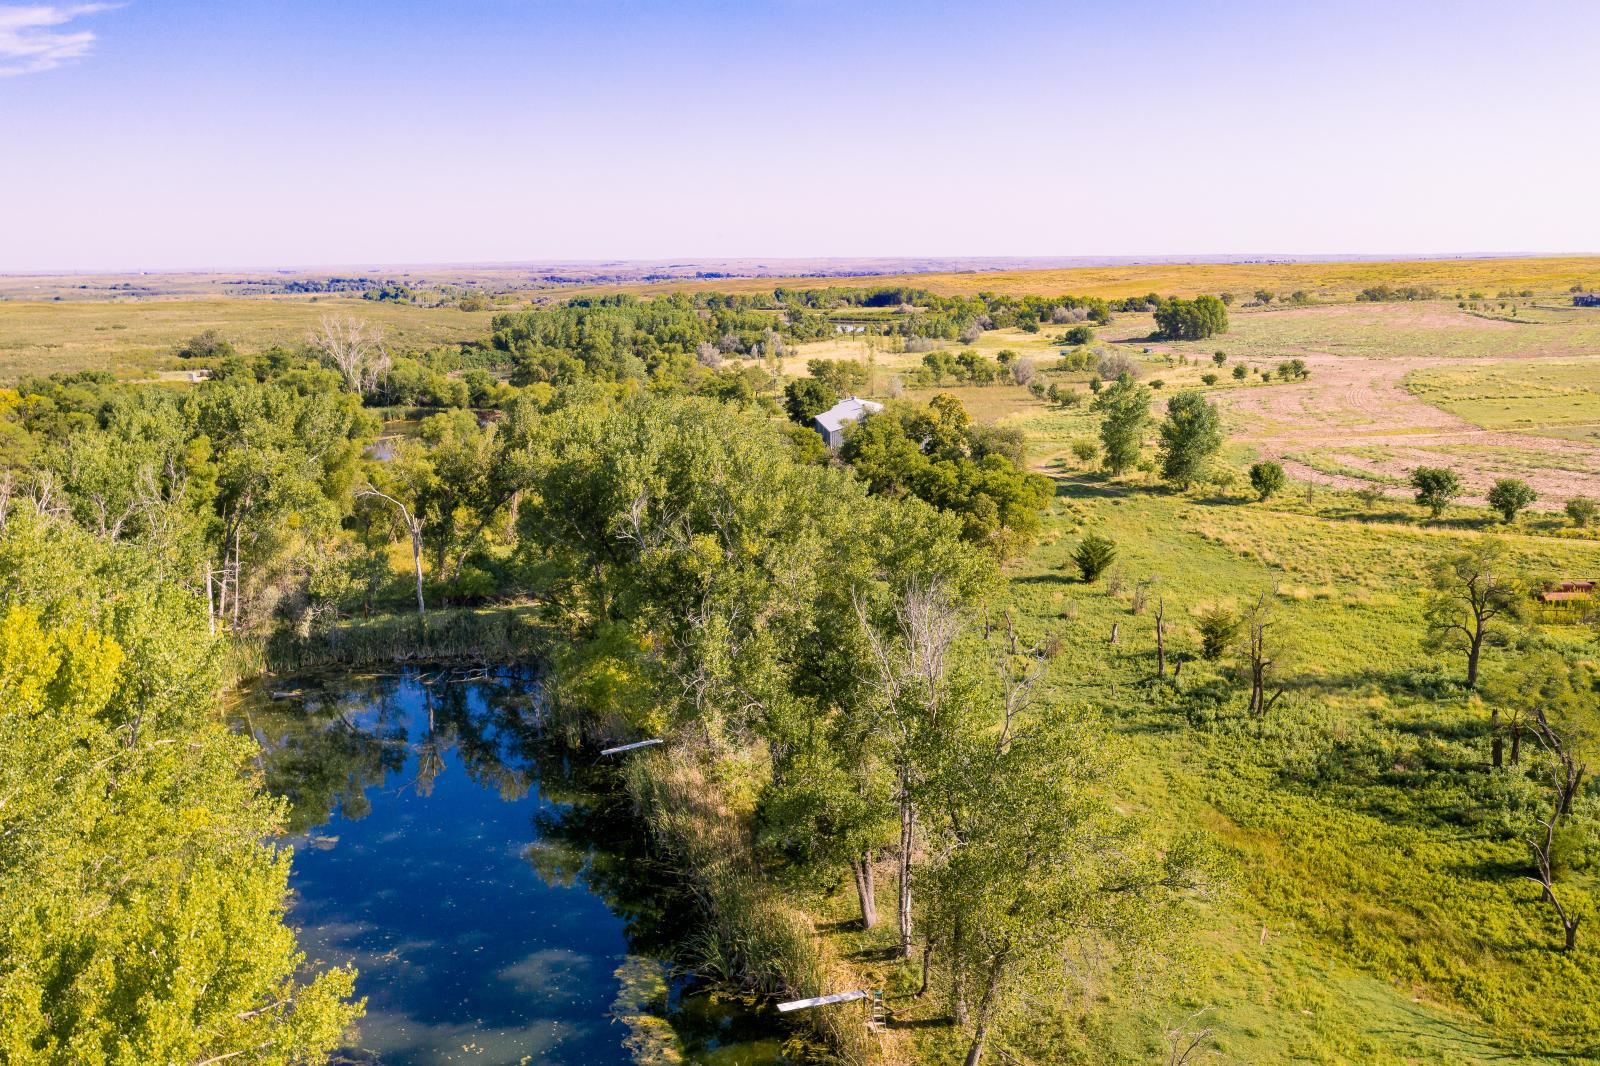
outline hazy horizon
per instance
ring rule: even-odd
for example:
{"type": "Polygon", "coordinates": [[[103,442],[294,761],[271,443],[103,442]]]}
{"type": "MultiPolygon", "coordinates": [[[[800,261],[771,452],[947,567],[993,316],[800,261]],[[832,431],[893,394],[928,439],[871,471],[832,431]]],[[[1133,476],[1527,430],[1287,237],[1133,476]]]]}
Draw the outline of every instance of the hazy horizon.
{"type": "Polygon", "coordinates": [[[1296,9],[1254,0],[1201,9],[1167,0],[1111,5],[1004,0],[984,6],[824,0],[650,4],[620,0],[474,0],[460,4],[135,0],[118,4],[0,4],[0,158],[0,199],[9,209],[0,272],[23,273],[309,269],[338,265],[897,258],[1488,257],[1600,248],[1600,216],[1578,184],[1600,164],[1600,140],[1584,136],[1583,108],[1600,86],[1591,42],[1600,36],[1600,8],[1573,0],[1542,0],[1508,14],[1486,0],[1296,9]]]}

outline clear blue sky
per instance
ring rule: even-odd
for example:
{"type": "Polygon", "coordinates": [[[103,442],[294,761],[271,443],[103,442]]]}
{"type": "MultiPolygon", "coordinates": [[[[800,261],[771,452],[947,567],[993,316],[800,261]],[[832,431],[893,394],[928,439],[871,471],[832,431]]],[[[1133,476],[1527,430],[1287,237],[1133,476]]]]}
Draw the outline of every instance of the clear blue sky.
{"type": "Polygon", "coordinates": [[[1268,3],[790,0],[655,0],[131,0],[123,5],[0,3],[0,270],[219,267],[715,256],[1192,254],[1242,252],[1600,251],[1600,119],[1600,4],[1590,0],[1268,3]]]}

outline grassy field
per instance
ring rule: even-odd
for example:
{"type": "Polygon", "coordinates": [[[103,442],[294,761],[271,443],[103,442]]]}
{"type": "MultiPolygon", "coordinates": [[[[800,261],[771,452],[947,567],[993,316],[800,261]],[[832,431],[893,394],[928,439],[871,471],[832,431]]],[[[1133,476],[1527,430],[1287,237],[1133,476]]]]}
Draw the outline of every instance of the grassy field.
{"type": "Polygon", "coordinates": [[[215,329],[242,351],[253,351],[273,345],[293,346],[305,340],[324,317],[337,313],[359,317],[380,328],[393,344],[402,347],[421,347],[477,339],[486,334],[493,312],[466,312],[443,308],[427,309],[355,299],[326,297],[319,298],[197,299],[134,301],[32,302],[0,300],[0,381],[15,381],[19,376],[69,370],[106,370],[125,376],[139,376],[177,365],[172,348],[204,330],[215,329]]]}
{"type": "MultiPolygon", "coordinates": [[[[1058,495],[1041,546],[1010,575],[1008,598],[1027,641],[1057,637],[1063,650],[1051,667],[1058,698],[1102,707],[1117,740],[1119,800],[1163,823],[1205,826],[1229,856],[1225,888],[1194,903],[1186,972],[1180,980],[1156,972],[1115,988],[1082,959],[1081,978],[1038,1002],[1034,1016],[1003,1034],[1005,1045],[1027,1062],[1164,1062],[1164,1034],[1197,1013],[1216,1032],[1209,1045],[1224,1062],[1425,1063],[1555,1062],[1598,1031],[1589,1011],[1600,986],[1596,947],[1562,957],[1552,919],[1518,871],[1527,855],[1515,832],[1494,822],[1486,795],[1484,711],[1456,689],[1430,687],[1461,670],[1459,661],[1424,650],[1419,573],[1428,559],[1476,534],[1450,527],[1418,528],[1403,514],[1368,513],[1351,497],[1324,492],[1309,506],[1293,491],[1279,507],[1211,495],[1181,496],[1144,480],[1113,481],[1090,471],[1057,470],[1058,495]],[[1155,682],[1151,611],[1158,596],[1177,623],[1168,644],[1194,657],[1193,611],[1218,601],[1244,602],[1263,590],[1271,597],[1287,694],[1266,722],[1246,718],[1241,691],[1220,707],[1188,707],[1183,695],[1155,682]],[[1089,587],[1070,576],[1069,551],[1089,529],[1114,538],[1122,550],[1111,579],[1089,587]],[[1148,582],[1144,610],[1134,609],[1134,588],[1148,582]]],[[[931,1024],[943,1006],[911,999],[917,975],[889,964],[867,964],[872,977],[887,984],[900,1022],[930,1062],[954,1056],[960,1038],[931,1024]]],[[[1508,540],[1521,566],[1548,574],[1600,571],[1600,544],[1514,536],[1508,540]]],[[[847,928],[852,895],[842,889],[813,903],[840,924],[832,935],[843,955],[869,960],[888,942],[847,928]]],[[[1059,413],[1017,415],[1036,442],[1089,430],[1059,413]]],[[[1184,666],[1183,690],[1202,691],[1219,669],[1194,660],[1184,666]]],[[[1588,630],[1556,630],[1555,639],[1584,644],[1588,630]]],[[[1593,910],[1585,879],[1579,906],[1593,910]]]]}
{"type": "Polygon", "coordinates": [[[1571,437],[1573,429],[1585,431],[1576,435],[1600,438],[1600,374],[1595,361],[1573,362],[1528,362],[1462,367],[1438,368],[1418,371],[1408,376],[1404,384],[1418,397],[1484,429],[1514,429],[1537,433],[1556,430],[1560,436],[1571,437]]]}
{"type": "Polygon", "coordinates": [[[1324,263],[1168,264],[1024,271],[878,276],[859,278],[732,279],[628,285],[629,291],[654,292],[677,290],[766,291],[778,285],[796,288],[835,286],[864,287],[907,284],[947,296],[991,292],[1051,295],[1067,293],[1117,298],[1154,292],[1165,295],[1231,292],[1242,297],[1263,288],[1283,296],[1301,290],[1318,299],[1350,299],[1364,288],[1377,284],[1431,286],[1448,295],[1478,291],[1491,298],[1499,291],[1531,289],[1541,295],[1561,293],[1577,284],[1600,288],[1600,257],[1549,257],[1324,263]]]}

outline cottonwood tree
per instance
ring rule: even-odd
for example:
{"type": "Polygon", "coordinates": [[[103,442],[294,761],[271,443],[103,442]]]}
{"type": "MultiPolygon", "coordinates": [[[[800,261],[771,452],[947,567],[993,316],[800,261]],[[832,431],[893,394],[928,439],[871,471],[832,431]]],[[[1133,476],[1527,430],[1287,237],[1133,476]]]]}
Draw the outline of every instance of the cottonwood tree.
{"type": "Polygon", "coordinates": [[[1482,651],[1495,629],[1496,620],[1514,614],[1523,591],[1522,584],[1512,571],[1504,546],[1497,541],[1485,539],[1475,542],[1466,550],[1435,560],[1428,568],[1431,590],[1425,611],[1428,647],[1439,648],[1453,644],[1464,649],[1467,657],[1466,684],[1470,689],[1478,685],[1482,651]]]}
{"type": "Polygon", "coordinates": [[[308,969],[283,918],[288,901],[289,855],[267,843],[282,833],[286,807],[258,791],[254,743],[231,732],[216,710],[222,683],[222,643],[211,639],[195,595],[162,578],[142,548],[103,540],[16,504],[0,529],[0,831],[0,1044],[5,1061],[108,1064],[253,1062],[273,1064],[320,1062],[341,1043],[361,1007],[351,1002],[354,971],[308,969]]]}
{"type": "Polygon", "coordinates": [[[1167,414],[1160,426],[1158,452],[1162,477],[1184,491],[1196,482],[1202,480],[1212,459],[1223,443],[1221,419],[1216,407],[1197,392],[1187,391],[1175,395],[1167,402],[1167,414]]]}
{"type": "Polygon", "coordinates": [[[1154,947],[1172,932],[1177,897],[1196,884],[1202,862],[1198,842],[1190,837],[1167,843],[1156,839],[1142,823],[1116,812],[1100,787],[1110,767],[1085,718],[1057,706],[1016,712],[1011,700],[990,698],[985,712],[972,715],[950,734],[929,784],[933,862],[929,875],[929,925],[942,944],[957,1017],[967,1016],[972,1028],[965,1066],[979,1065],[997,1024],[1014,1005],[1027,978],[1055,985],[1065,978],[1070,950],[1089,941],[1154,947]]]}
{"type": "Polygon", "coordinates": [[[1100,434],[1103,449],[1102,464],[1112,474],[1120,474],[1138,463],[1145,433],[1151,421],[1150,409],[1151,393],[1148,388],[1135,382],[1129,374],[1123,372],[1111,386],[1100,391],[1090,408],[1102,415],[1100,434]]]}
{"type": "Polygon", "coordinates": [[[858,621],[869,645],[878,693],[874,716],[876,727],[887,740],[894,774],[894,795],[899,823],[897,925],[899,955],[909,960],[913,943],[913,869],[917,843],[917,819],[931,750],[943,741],[946,729],[960,704],[949,677],[951,649],[961,626],[952,593],[941,583],[912,582],[896,604],[894,629],[886,632],[874,625],[864,601],[857,600],[858,621]]]}

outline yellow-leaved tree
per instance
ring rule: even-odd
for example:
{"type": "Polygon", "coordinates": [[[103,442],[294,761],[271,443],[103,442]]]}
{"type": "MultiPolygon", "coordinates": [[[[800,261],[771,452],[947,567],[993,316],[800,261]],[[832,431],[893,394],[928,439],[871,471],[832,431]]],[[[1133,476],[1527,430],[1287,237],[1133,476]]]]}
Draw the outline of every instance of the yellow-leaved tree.
{"type": "Polygon", "coordinates": [[[220,676],[217,649],[193,596],[166,581],[138,554],[27,510],[13,509],[0,528],[0,1063],[21,1064],[305,1063],[322,1061],[339,1044],[361,1009],[351,1001],[354,973],[346,968],[311,972],[284,922],[289,856],[271,845],[286,810],[261,790],[252,759],[253,739],[231,733],[216,711],[220,676]]]}

